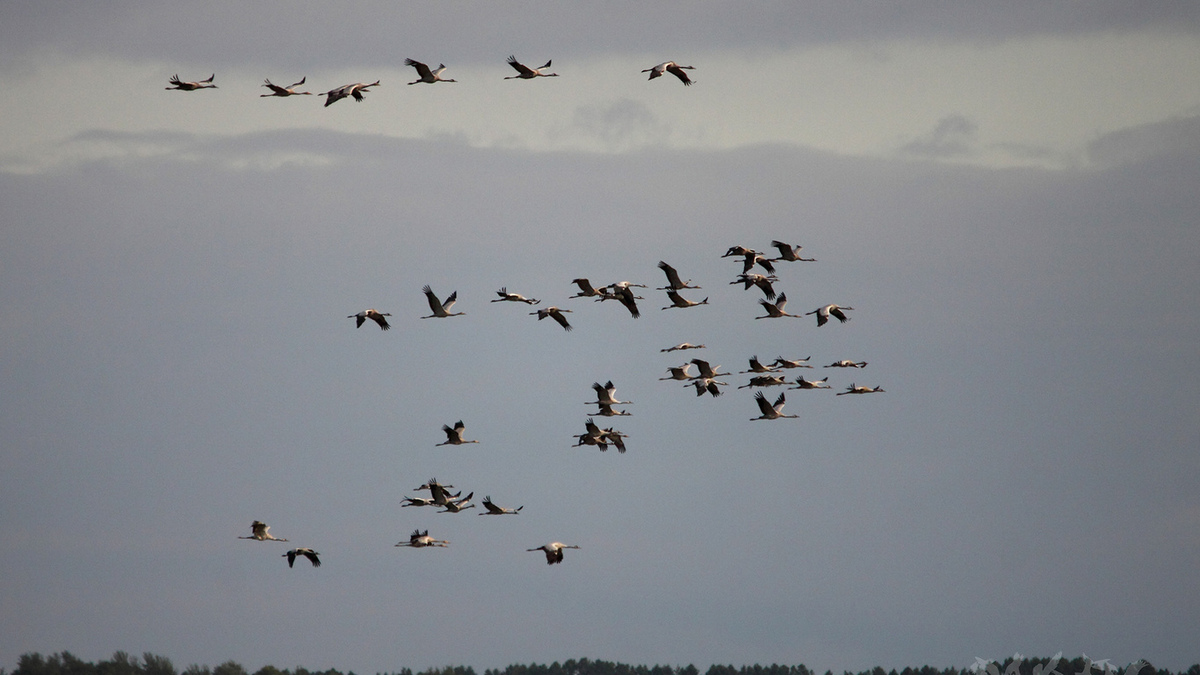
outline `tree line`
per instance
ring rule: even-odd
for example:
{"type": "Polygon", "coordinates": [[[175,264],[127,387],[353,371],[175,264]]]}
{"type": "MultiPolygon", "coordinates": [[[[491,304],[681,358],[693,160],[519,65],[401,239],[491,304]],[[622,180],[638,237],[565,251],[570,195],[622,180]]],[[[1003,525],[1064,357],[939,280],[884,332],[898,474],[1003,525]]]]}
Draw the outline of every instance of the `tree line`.
{"type": "MultiPolygon", "coordinates": [[[[147,652],[139,658],[122,651],[115,652],[111,658],[93,663],[84,661],[66,650],[56,654],[27,653],[20,656],[16,669],[9,673],[0,667],[0,675],[356,675],[352,670],[344,673],[335,669],[312,671],[298,666],[292,669],[281,669],[268,665],[251,673],[237,662],[227,661],[214,667],[192,664],[179,672],[169,658],[147,652]]],[[[633,665],[586,658],[548,664],[514,664],[501,669],[485,669],[482,675],[701,675],[696,666],[633,665]]],[[[989,668],[1006,675],[1159,675],[1200,675],[1200,663],[1180,671],[1157,669],[1148,662],[1141,662],[1140,668],[1128,667],[1103,671],[1086,658],[1078,657],[1072,660],[1040,658],[1007,659],[989,668]]],[[[711,665],[703,675],[817,675],[803,665],[756,665],[751,666],[711,665]]],[[[859,672],[843,671],[841,675],[972,675],[970,669],[922,667],[885,670],[879,667],[859,672]]],[[[444,666],[415,672],[407,668],[375,675],[479,675],[471,666],[444,666]]],[[[823,675],[835,675],[827,670],[823,675]]]]}

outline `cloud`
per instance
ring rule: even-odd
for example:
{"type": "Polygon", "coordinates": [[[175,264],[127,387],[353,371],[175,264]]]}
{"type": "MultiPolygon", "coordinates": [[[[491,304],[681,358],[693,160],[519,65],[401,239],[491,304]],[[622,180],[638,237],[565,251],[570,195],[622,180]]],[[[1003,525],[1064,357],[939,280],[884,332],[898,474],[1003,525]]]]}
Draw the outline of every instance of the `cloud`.
{"type": "Polygon", "coordinates": [[[911,141],[900,148],[899,152],[903,155],[940,159],[966,157],[974,154],[978,125],[962,114],[951,114],[939,120],[935,127],[929,134],[911,141]]]}
{"type": "Polygon", "coordinates": [[[132,0],[96,6],[85,2],[0,3],[0,64],[11,63],[13,56],[47,44],[66,53],[211,64],[218,69],[251,63],[286,63],[309,70],[331,62],[389,66],[404,58],[392,46],[400,43],[429,59],[486,62],[501,58],[518,45],[535,45],[561,59],[652,49],[670,52],[693,52],[697,44],[728,50],[783,49],[824,45],[843,41],[932,39],[979,43],[1042,35],[1148,30],[1197,33],[1200,29],[1200,12],[1187,2],[1163,2],[1148,6],[1117,2],[1057,5],[968,2],[952,4],[922,2],[893,5],[849,5],[836,1],[797,3],[781,0],[759,3],[749,12],[739,3],[717,3],[700,11],[685,3],[601,2],[581,11],[563,5],[526,2],[509,5],[414,5],[401,12],[392,2],[365,1],[327,4],[311,2],[265,2],[248,5],[231,1],[175,6],[168,12],[155,12],[153,4],[132,0]],[[237,15],[238,20],[224,22],[220,31],[211,30],[214,17],[237,15]],[[604,40],[579,40],[579,34],[602,35],[604,40]]]}
{"type": "Polygon", "coordinates": [[[657,118],[645,103],[628,99],[623,99],[608,103],[599,103],[577,107],[568,126],[552,134],[553,140],[560,141],[571,136],[581,136],[597,142],[609,151],[620,151],[660,143],[670,134],[670,126],[657,118]]]}
{"type": "Polygon", "coordinates": [[[1141,162],[1157,156],[1182,155],[1194,155],[1200,151],[1200,116],[1169,119],[1161,122],[1146,124],[1119,130],[1100,137],[1089,144],[1086,151],[1088,160],[1097,167],[1108,167],[1141,162]]]}

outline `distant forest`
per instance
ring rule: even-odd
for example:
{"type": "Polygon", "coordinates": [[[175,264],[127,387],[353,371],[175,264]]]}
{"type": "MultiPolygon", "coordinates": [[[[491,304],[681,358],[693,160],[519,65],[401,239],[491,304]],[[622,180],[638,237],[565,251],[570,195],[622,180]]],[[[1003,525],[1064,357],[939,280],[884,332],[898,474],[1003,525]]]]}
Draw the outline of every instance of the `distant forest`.
{"type": "MultiPolygon", "coordinates": [[[[83,661],[66,651],[48,656],[33,652],[20,655],[17,668],[10,674],[0,667],[0,675],[357,675],[352,671],[344,673],[335,669],[312,671],[302,667],[287,669],[265,666],[252,673],[234,661],[227,661],[215,667],[191,665],[181,671],[177,670],[170,659],[147,652],[140,659],[122,651],[115,652],[111,659],[93,663],[83,661]]],[[[485,669],[482,675],[701,675],[695,666],[632,665],[598,660],[572,659],[561,663],[518,665],[510,665],[502,669],[485,669]]],[[[1010,675],[1158,675],[1200,675],[1200,663],[1182,671],[1157,669],[1146,661],[1136,672],[1131,666],[1103,671],[1086,658],[1070,659],[1059,659],[1052,669],[1045,669],[1050,658],[1025,658],[1015,663],[1011,658],[989,668],[988,672],[1010,675]]],[[[711,665],[703,675],[818,675],[803,665],[756,665],[751,666],[711,665]]],[[[843,671],[842,675],[973,675],[970,669],[922,667],[886,671],[879,667],[857,673],[843,671]]],[[[375,675],[479,675],[472,667],[446,666],[414,672],[408,668],[375,675]]],[[[831,670],[823,675],[835,675],[831,670]]]]}

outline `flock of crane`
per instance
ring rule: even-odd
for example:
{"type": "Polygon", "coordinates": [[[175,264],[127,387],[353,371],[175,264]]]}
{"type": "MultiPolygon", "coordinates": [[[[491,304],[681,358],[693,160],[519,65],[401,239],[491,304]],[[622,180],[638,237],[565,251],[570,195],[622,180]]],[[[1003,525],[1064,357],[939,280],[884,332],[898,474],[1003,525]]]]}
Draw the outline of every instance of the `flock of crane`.
{"type": "MultiPolygon", "coordinates": [[[[340,86],[325,92],[317,93],[306,91],[297,91],[297,87],[305,85],[307,77],[286,87],[279,86],[266,79],[262,86],[271,91],[259,97],[285,97],[301,95],[311,95],[326,96],[325,107],[346,98],[352,98],[361,103],[371,88],[380,85],[380,80],[370,83],[357,82],[340,86]]],[[[454,83],[458,80],[442,77],[447,67],[442,63],[435,69],[424,63],[408,58],[404,64],[416,70],[419,79],[406,83],[410,85],[425,83],[454,83]]],[[[694,83],[685,71],[694,70],[694,66],[682,66],[671,60],[641,71],[650,74],[648,79],[652,80],[668,73],[675,75],[686,87],[694,83]]],[[[558,73],[548,73],[552,60],[537,68],[532,68],[521,63],[511,55],[506,62],[518,73],[503,79],[535,79],[539,77],[557,77],[558,73]]],[[[204,80],[184,81],[174,74],[166,90],[191,91],[217,88],[214,73],[204,80]]]]}
{"type": "MultiPolygon", "coordinates": [[[[779,256],[772,257],[748,247],[732,246],[720,257],[741,259],[743,269],[730,284],[759,289],[763,295],[758,301],[765,313],[754,319],[799,318],[815,315],[818,328],[832,319],[842,323],[849,321],[849,306],[828,303],[802,315],[787,313],[787,293],[776,293],[776,262],[815,262],[800,255],[803,246],[771,241],[779,256]]],[[[592,446],[604,451],[611,445],[624,454],[628,435],[612,427],[603,428],[592,418],[630,416],[628,410],[616,408],[633,402],[618,400],[612,380],[604,384],[594,383],[597,410],[585,421],[585,431],[577,436],[573,447],[592,446]]],[[[749,358],[749,381],[737,389],[791,385],[790,390],[829,390],[828,377],[810,381],[802,375],[789,382],[783,370],[813,368],[808,359],[786,359],[782,356],[764,364],[756,355],[749,358]]],[[[694,358],[680,365],[667,367],[668,375],[658,379],[685,382],[684,387],[694,387],[697,396],[721,396],[728,383],[718,378],[731,375],[701,358],[694,358]]],[[[579,290],[568,298],[589,298],[596,302],[617,301],[636,319],[642,315],[637,301],[646,299],[632,290],[648,286],[623,280],[596,288],[586,277],[571,280],[579,290]]],[[[475,492],[450,494],[450,487],[432,479],[414,490],[428,490],[430,497],[405,497],[401,507],[440,507],[439,513],[460,513],[476,506],[471,501],[475,492]]],[[[262,86],[270,91],[261,97],[326,96],[325,107],[347,97],[361,102],[370,89],[381,82],[347,84],[319,94],[298,90],[307,80],[303,78],[285,88],[266,80],[262,86]]],[[[689,280],[685,282],[674,267],[662,260],[657,265],[667,278],[667,285],[654,290],[665,291],[669,303],[660,309],[688,309],[710,304],[708,296],[698,301],[685,298],[680,291],[701,290],[689,280]]],[[[787,394],[781,393],[772,401],[760,390],[753,397],[760,413],[750,421],[798,418],[783,412],[787,394]]],[[[464,316],[465,312],[452,311],[458,299],[456,290],[441,300],[428,284],[422,289],[432,313],[422,319],[464,316]]],[[[457,82],[444,76],[446,65],[435,67],[407,58],[404,65],[414,68],[418,77],[408,85],[457,82]]],[[[670,72],[687,87],[693,83],[686,71],[695,68],[668,61],[643,71],[651,81],[670,72]]],[[[538,68],[529,68],[510,55],[507,62],[517,73],[503,79],[530,79],[559,76],[548,71],[551,61],[538,68]]],[[[451,542],[432,538],[427,530],[415,530],[395,547],[444,548],[451,542]]],[[[566,331],[574,330],[566,315],[574,310],[552,305],[528,313],[539,321],[550,317],[566,331]]],[[[369,319],[384,331],[391,330],[390,313],[370,308],[351,315],[359,329],[369,319]]],[[[436,446],[473,444],[481,441],[465,439],[465,423],[460,419],[454,426],[443,425],[446,440],[436,446]]],[[[203,81],[183,81],[177,76],[171,78],[169,90],[192,91],[217,87],[214,75],[203,81]]],[[[542,551],[550,565],[562,562],[564,549],[580,546],[552,542],[526,551],[542,551]]],[[[513,302],[535,307],[542,301],[500,288],[491,303],[513,302]]],[[[319,552],[300,546],[284,553],[290,568],[298,557],[306,557],[314,567],[321,566],[319,552]]],[[[266,523],[254,520],[250,536],[238,538],[259,541],[289,541],[272,536],[266,523]]],[[[485,510],[478,515],[516,515],[523,509],[497,506],[488,496],[481,502],[485,510]]],[[[852,384],[835,395],[879,393],[885,389],[852,384]]],[[[867,362],[842,359],[823,367],[865,369],[867,362]]],[[[703,344],[683,343],[659,350],[664,353],[705,348],[703,344]]]]}
{"type": "MultiPolygon", "coordinates": [[[[759,289],[763,297],[757,301],[767,313],[754,319],[815,317],[818,329],[834,319],[841,323],[849,322],[852,307],[830,303],[799,315],[786,312],[786,293],[776,293],[774,286],[779,280],[774,264],[782,262],[815,262],[798,254],[803,247],[773,240],[771,244],[780,254],[771,258],[756,250],[738,246],[730,247],[723,256],[742,260],[742,270],[730,284],[759,289]],[[752,272],[759,267],[766,274],[752,272]]],[[[612,427],[602,428],[593,417],[619,417],[632,415],[621,407],[634,402],[617,398],[615,384],[611,381],[591,384],[597,398],[584,404],[598,406],[585,423],[585,431],[575,436],[576,442],[572,447],[591,446],[605,451],[610,445],[625,454],[628,435],[612,427]]],[[[831,390],[827,377],[810,380],[801,375],[790,382],[783,371],[814,368],[810,357],[792,360],[781,356],[766,364],[756,355],[749,357],[749,368],[737,374],[752,376],[736,389],[763,388],[793,384],[789,390],[831,390]]],[[[697,395],[721,396],[728,382],[718,379],[732,375],[700,358],[693,358],[680,365],[667,367],[667,376],[658,380],[685,382],[684,387],[694,387],[697,395]]],[[[570,281],[580,290],[567,298],[591,298],[594,302],[617,301],[636,319],[642,316],[637,302],[647,298],[635,294],[634,288],[649,288],[644,284],[622,281],[596,287],[585,277],[570,281]]],[[[441,507],[440,513],[460,513],[473,507],[474,493],[449,493],[450,486],[431,479],[414,490],[429,490],[429,497],[405,497],[401,507],[441,507]]],[[[675,268],[663,260],[658,263],[668,285],[654,289],[665,292],[670,303],[660,309],[692,308],[708,304],[708,296],[698,302],[684,298],[680,291],[701,289],[690,280],[684,281],[675,268]]],[[[422,290],[432,313],[419,319],[460,317],[467,313],[452,311],[458,300],[457,290],[441,299],[428,284],[422,290]]],[[[796,414],[783,413],[787,394],[781,393],[772,401],[761,390],[753,395],[760,414],[750,421],[798,418],[796,414]]],[[[360,329],[369,318],[384,332],[392,328],[387,318],[393,314],[371,308],[349,315],[360,329]]],[[[418,548],[449,546],[449,541],[431,538],[428,530],[414,530],[408,539],[394,546],[418,548]]],[[[442,425],[446,440],[435,446],[474,444],[481,441],[466,438],[463,419],[452,425],[442,425]]],[[[553,318],[566,332],[574,329],[564,315],[572,310],[549,305],[529,313],[538,319],[553,318]]],[[[543,551],[549,565],[562,562],[564,549],[580,547],[555,541],[526,551],[543,551]]],[[[501,286],[491,303],[518,303],[533,307],[543,301],[512,292],[501,286]]],[[[291,567],[297,557],[304,556],[315,566],[321,565],[318,553],[310,548],[294,548],[283,554],[291,567]]],[[[270,535],[268,525],[256,520],[251,524],[252,536],[238,538],[262,541],[288,541],[270,535]]],[[[485,510],[478,515],[517,515],[524,507],[502,508],[487,497],[481,502],[485,510]]],[[[852,383],[835,395],[883,393],[881,386],[863,386],[852,383]]],[[[864,369],[868,362],[840,359],[822,367],[829,369],[864,369]]],[[[659,350],[664,353],[705,349],[705,345],[685,342],[659,350]]]]}

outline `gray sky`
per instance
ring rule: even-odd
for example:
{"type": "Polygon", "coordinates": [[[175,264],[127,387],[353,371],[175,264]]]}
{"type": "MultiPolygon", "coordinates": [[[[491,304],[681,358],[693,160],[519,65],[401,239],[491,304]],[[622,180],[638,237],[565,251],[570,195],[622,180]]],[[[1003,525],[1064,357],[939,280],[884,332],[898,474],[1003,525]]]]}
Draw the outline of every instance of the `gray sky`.
{"type": "Polygon", "coordinates": [[[587,657],[649,664],[804,663],[815,669],[970,665],[976,657],[1063,653],[1185,669],[1197,655],[1200,542],[1198,375],[1200,263],[1200,25],[1194,5],[928,3],[844,8],[843,3],[745,3],[548,5],[231,3],[175,8],[131,2],[101,9],[70,3],[0,4],[0,238],[0,535],[7,544],[0,586],[0,668],[24,652],[69,650],[88,660],[152,650],[177,662],[381,671],[462,663],[480,668],[587,657]],[[886,388],[874,397],[788,390],[789,420],[761,421],[742,374],[716,400],[657,378],[693,355],[740,372],[750,356],[869,361],[862,371],[804,370],[842,390],[852,382],[886,388]],[[800,244],[818,263],[780,263],[779,278],[795,314],[832,302],[854,306],[851,322],[817,328],[812,318],[757,321],[759,293],[729,285],[741,265],[718,256],[735,243],[764,250],[773,238],[800,244]],[[633,416],[603,421],[629,434],[627,454],[569,447],[590,413],[591,382],[613,379],[633,416]],[[398,507],[430,476],[524,511],[502,519],[398,507]],[[616,305],[569,298],[574,277],[648,284],[639,321],[616,305]],[[285,85],[306,75],[310,92],[381,79],[363,103],[258,98],[263,77],[285,85]],[[323,567],[285,567],[282,543],[239,541],[253,519],[322,554],[323,567]],[[515,304],[489,302],[499,286],[572,309],[570,334],[515,304]],[[704,288],[684,294],[709,306],[663,312],[661,259],[704,288]],[[404,57],[445,64],[458,84],[410,86],[404,57]],[[427,321],[422,285],[458,294],[463,317],[427,321]],[[552,58],[558,79],[505,81],[509,53],[534,66],[552,58]],[[693,87],[638,72],[668,58],[696,67],[693,87]],[[446,550],[394,549],[414,527],[453,542],[446,550]],[[556,567],[523,550],[554,540],[581,545],[556,567]],[[440,425],[461,419],[480,444],[445,449],[440,425]],[[370,306],[394,314],[388,333],[344,317],[370,306]],[[201,79],[216,72],[216,91],[166,92],[167,78],[201,79]],[[701,352],[660,353],[682,340],[707,344],[701,352]]]}

